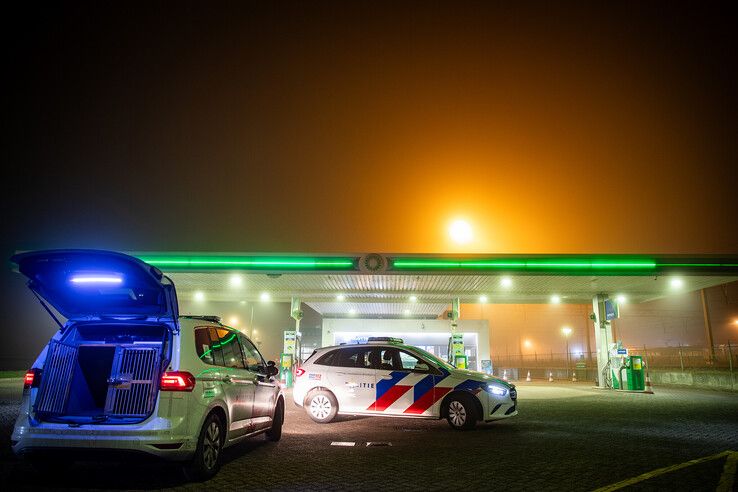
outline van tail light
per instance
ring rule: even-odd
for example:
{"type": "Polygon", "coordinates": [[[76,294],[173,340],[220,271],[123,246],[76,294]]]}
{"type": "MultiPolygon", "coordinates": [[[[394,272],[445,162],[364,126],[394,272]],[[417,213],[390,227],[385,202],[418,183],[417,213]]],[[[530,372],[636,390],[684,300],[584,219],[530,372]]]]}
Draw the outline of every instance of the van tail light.
{"type": "Polygon", "coordinates": [[[190,392],[194,389],[196,382],[195,378],[191,373],[183,371],[176,371],[172,372],[164,372],[161,377],[160,388],[161,391],[181,391],[190,392]]]}
{"type": "Polygon", "coordinates": [[[37,368],[33,368],[26,372],[24,379],[24,389],[36,388],[40,385],[40,380],[41,370],[37,368]]]}
{"type": "Polygon", "coordinates": [[[301,368],[297,368],[295,371],[295,377],[299,377],[306,373],[305,369],[301,368]]]}

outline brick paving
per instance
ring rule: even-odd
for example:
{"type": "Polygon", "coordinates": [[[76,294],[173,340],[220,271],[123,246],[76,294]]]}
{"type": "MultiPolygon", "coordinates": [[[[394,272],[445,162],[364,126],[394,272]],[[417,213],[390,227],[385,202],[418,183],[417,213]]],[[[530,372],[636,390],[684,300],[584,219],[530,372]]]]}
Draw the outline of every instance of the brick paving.
{"type": "MultiPolygon", "coordinates": [[[[444,421],[379,418],[341,418],[336,423],[317,425],[289,401],[282,441],[275,444],[258,437],[226,451],[224,467],[213,480],[203,484],[187,483],[176,466],[158,463],[140,465],[79,463],[64,477],[40,477],[30,466],[14,458],[9,449],[9,436],[17,406],[18,392],[0,388],[0,472],[3,483],[36,488],[192,489],[265,490],[433,490],[510,488],[520,490],[590,490],[659,468],[731,449],[738,450],[738,394],[727,392],[656,388],[656,395],[614,393],[592,389],[588,384],[519,383],[520,415],[508,420],[479,426],[472,432],[453,432],[444,421]],[[366,447],[366,441],[390,441],[392,447],[366,447]],[[331,441],[356,441],[356,447],[330,446],[331,441]]],[[[715,490],[724,463],[723,459],[697,465],[631,486],[629,490],[715,490]]]]}

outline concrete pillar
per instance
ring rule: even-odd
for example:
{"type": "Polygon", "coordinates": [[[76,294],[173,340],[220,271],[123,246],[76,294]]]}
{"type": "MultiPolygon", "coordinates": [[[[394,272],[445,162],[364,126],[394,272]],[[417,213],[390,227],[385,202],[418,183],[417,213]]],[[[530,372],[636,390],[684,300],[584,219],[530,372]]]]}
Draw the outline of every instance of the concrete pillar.
{"type": "Polygon", "coordinates": [[[606,387],[605,381],[602,374],[609,360],[609,344],[613,342],[612,330],[610,324],[606,319],[604,302],[609,297],[605,294],[598,294],[593,297],[592,305],[595,318],[594,323],[596,351],[597,355],[597,378],[599,387],[604,388],[606,387]]]}
{"type": "MultiPolygon", "coordinates": [[[[586,340],[587,354],[587,359],[589,364],[591,365],[592,361],[591,338],[590,333],[585,328],[584,332],[586,340]]],[[[585,327],[589,325],[591,321],[589,317],[590,312],[586,305],[584,305],[585,327]]]]}
{"type": "Polygon", "coordinates": [[[714,342],[709,311],[705,290],[703,287],[700,291],[703,314],[705,334],[706,342],[710,356],[710,361],[715,361],[715,353],[714,342]]]}

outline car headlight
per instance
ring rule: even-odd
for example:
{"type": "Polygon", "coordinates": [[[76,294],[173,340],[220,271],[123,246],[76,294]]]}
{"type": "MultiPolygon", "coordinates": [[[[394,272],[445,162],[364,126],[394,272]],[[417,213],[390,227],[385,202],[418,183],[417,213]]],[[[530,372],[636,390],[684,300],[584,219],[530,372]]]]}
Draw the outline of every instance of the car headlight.
{"type": "Polygon", "coordinates": [[[499,396],[503,396],[507,393],[507,389],[498,385],[490,384],[488,386],[489,391],[494,395],[499,396]]]}

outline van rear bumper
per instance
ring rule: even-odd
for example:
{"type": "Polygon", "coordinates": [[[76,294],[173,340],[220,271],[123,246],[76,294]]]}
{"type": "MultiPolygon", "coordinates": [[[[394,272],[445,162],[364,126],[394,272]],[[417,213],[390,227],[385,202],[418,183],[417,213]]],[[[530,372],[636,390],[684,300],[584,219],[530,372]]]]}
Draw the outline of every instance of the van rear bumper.
{"type": "Polygon", "coordinates": [[[96,460],[97,451],[102,459],[106,455],[142,454],[175,461],[189,459],[194,453],[198,442],[185,433],[179,433],[170,420],[156,417],[144,423],[135,425],[87,425],[75,427],[64,424],[43,423],[34,425],[16,425],[11,440],[11,446],[14,453],[20,456],[28,455],[55,454],[67,451],[70,458],[79,455],[82,460],[85,454],[96,460]]]}

